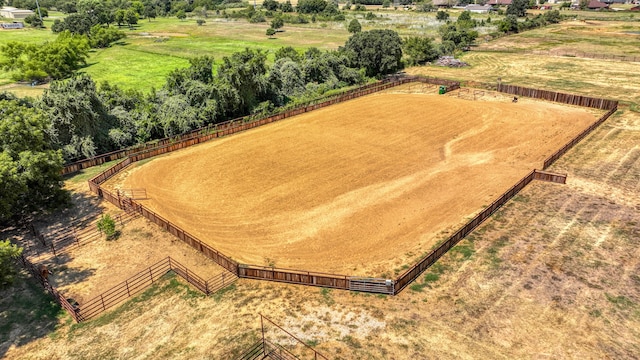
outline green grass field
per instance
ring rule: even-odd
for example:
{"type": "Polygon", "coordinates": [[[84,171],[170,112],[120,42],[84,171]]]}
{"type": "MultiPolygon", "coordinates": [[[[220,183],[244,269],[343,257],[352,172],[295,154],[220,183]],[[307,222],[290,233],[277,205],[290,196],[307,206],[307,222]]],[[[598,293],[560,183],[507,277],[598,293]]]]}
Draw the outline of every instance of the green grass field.
{"type": "MultiPolygon", "coordinates": [[[[301,50],[311,47],[316,47],[327,50],[336,49],[345,42],[349,35],[342,25],[320,30],[320,24],[304,26],[286,26],[273,40],[266,36],[267,23],[251,24],[244,20],[228,21],[221,19],[210,19],[202,26],[198,26],[193,18],[182,22],[174,18],[161,18],[149,22],[143,19],[135,30],[123,29],[128,36],[122,42],[106,49],[96,49],[91,52],[87,66],[80,71],[89,74],[97,81],[106,81],[123,87],[147,91],[153,87],[157,88],[163,85],[165,76],[174,69],[188,66],[188,58],[203,55],[213,56],[216,61],[246,48],[259,49],[272,54],[281,47],[292,46],[301,50]]],[[[0,38],[0,45],[10,41],[41,42],[54,39],[55,35],[48,30],[25,29],[20,31],[11,32],[5,31],[0,38]]],[[[0,85],[9,84],[13,82],[7,72],[0,72],[0,85]]]]}
{"type": "MultiPolygon", "coordinates": [[[[89,74],[98,82],[107,81],[122,87],[144,91],[161,87],[167,74],[174,69],[188,66],[188,58],[201,55],[213,56],[218,63],[224,57],[247,48],[260,49],[269,53],[268,60],[272,61],[274,52],[280,47],[291,46],[300,50],[315,46],[323,50],[338,49],[350,36],[345,25],[355,17],[363,24],[363,30],[378,28],[394,29],[402,36],[418,35],[437,37],[437,29],[442,23],[435,20],[435,13],[373,9],[378,18],[374,20],[364,20],[365,12],[345,12],[347,20],[340,22],[320,22],[298,25],[287,24],[274,38],[268,38],[265,33],[269,23],[252,24],[243,19],[239,20],[210,17],[203,26],[197,26],[195,18],[188,18],[185,22],[174,18],[159,18],[152,21],[141,20],[135,30],[123,29],[128,38],[108,49],[98,49],[91,52],[87,66],[80,71],[89,74]]],[[[480,49],[495,50],[507,49],[511,50],[526,49],[546,50],[558,48],[626,55],[640,55],[637,44],[640,26],[633,22],[621,22],[612,27],[609,20],[598,30],[599,24],[576,21],[571,26],[559,25],[546,29],[536,29],[485,44],[479,39],[480,49]]],[[[9,41],[41,42],[54,39],[55,35],[49,30],[24,29],[0,32],[0,46],[9,41]]],[[[9,84],[13,82],[9,73],[0,69],[0,89],[33,96],[39,95],[43,88],[26,88],[9,84]]],[[[608,20],[625,19],[634,14],[614,12],[604,13],[576,12],[576,17],[601,16],[608,20]]],[[[49,29],[55,19],[65,15],[53,12],[44,22],[49,29]]],[[[492,15],[493,23],[500,19],[498,15],[474,14],[474,18],[480,20],[492,15]]],[[[481,34],[496,30],[492,26],[477,29],[481,34]]],[[[451,18],[455,19],[460,12],[451,9],[451,18]]],[[[476,55],[466,54],[467,59],[476,55]]]]}

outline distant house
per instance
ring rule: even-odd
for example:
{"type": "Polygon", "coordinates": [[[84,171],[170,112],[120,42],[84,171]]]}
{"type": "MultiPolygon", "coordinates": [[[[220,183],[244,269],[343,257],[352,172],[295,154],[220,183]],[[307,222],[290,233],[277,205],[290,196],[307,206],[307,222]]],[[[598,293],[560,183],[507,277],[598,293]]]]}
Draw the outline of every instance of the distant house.
{"type": "Polygon", "coordinates": [[[12,7],[2,7],[0,10],[0,16],[5,18],[18,19],[23,19],[29,16],[34,14],[34,12],[30,10],[23,9],[19,9],[12,7]]]}
{"type": "Polygon", "coordinates": [[[21,22],[14,22],[10,23],[0,23],[0,28],[5,29],[20,29],[24,28],[24,24],[21,22]]]}
{"type": "Polygon", "coordinates": [[[507,6],[512,4],[512,0],[490,0],[485,4],[490,5],[495,7],[502,6],[507,6]]]}
{"type": "Polygon", "coordinates": [[[470,4],[464,7],[464,11],[469,11],[473,13],[487,13],[491,11],[493,9],[491,5],[485,4],[487,5],[480,5],[470,4]]]}
{"type": "Polygon", "coordinates": [[[597,0],[591,0],[587,6],[588,9],[594,10],[598,10],[605,9],[609,7],[609,5],[603,2],[601,2],[597,0]]]}
{"type": "Polygon", "coordinates": [[[457,5],[458,1],[459,0],[433,0],[432,3],[434,6],[439,7],[452,7],[457,5]]]}

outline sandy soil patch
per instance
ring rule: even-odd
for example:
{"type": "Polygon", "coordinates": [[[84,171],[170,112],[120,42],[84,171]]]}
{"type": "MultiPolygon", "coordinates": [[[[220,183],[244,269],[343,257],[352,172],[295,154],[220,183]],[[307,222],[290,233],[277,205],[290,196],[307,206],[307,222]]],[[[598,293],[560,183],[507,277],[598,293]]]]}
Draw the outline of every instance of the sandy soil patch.
{"type": "Polygon", "coordinates": [[[110,185],[146,189],[149,196],[143,203],[219,250],[244,263],[363,275],[378,276],[430,249],[441,236],[480,210],[532,169],[540,166],[545,158],[596,119],[593,115],[581,109],[523,99],[517,103],[472,101],[450,97],[425,94],[387,94],[368,96],[157,158],[131,170],[125,179],[117,179],[110,185]]]}

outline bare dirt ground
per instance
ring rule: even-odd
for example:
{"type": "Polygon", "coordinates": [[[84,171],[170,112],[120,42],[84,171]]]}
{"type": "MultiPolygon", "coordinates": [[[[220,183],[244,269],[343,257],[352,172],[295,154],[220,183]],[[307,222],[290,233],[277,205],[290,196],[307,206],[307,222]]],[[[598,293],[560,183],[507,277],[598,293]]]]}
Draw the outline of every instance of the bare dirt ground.
{"type": "MultiPolygon", "coordinates": [[[[187,245],[143,218],[139,217],[123,225],[117,223],[117,230],[121,232],[116,240],[107,240],[101,237],[80,246],[71,246],[54,256],[50,250],[39,247],[37,242],[28,235],[22,239],[23,244],[28,244],[32,250],[43,250],[45,252],[27,251],[28,259],[38,266],[46,265],[53,274],[49,278],[50,283],[66,296],[74,299],[82,304],[124,281],[130,277],[165,258],[170,256],[205,280],[223,272],[222,268],[187,245]]],[[[50,242],[53,233],[68,228],[70,222],[92,219],[104,213],[108,213],[114,216],[121,214],[120,210],[108,203],[99,201],[97,197],[88,191],[86,183],[74,183],[68,182],[66,187],[74,192],[74,207],[64,213],[53,215],[35,224],[50,242]]]]}
{"type": "Polygon", "coordinates": [[[519,103],[474,101],[430,94],[401,94],[397,93],[376,94],[351,101],[157,158],[130,170],[113,185],[128,188],[146,188],[149,199],[141,202],[224,253],[244,263],[367,276],[389,276],[389,270],[414,261],[416,256],[430,249],[443,235],[479,211],[534,168],[540,167],[544,159],[594,121],[596,117],[583,109],[524,99],[519,103]]]}
{"type": "MultiPolygon", "coordinates": [[[[256,340],[260,333],[259,312],[265,314],[332,359],[577,359],[635,359],[640,350],[637,340],[640,336],[640,221],[640,148],[640,115],[626,109],[610,119],[556,164],[552,170],[569,172],[567,185],[534,182],[440,261],[412,286],[395,298],[252,281],[240,280],[230,289],[207,298],[194,295],[193,290],[167,282],[128,306],[122,306],[102,319],[75,326],[60,325],[47,336],[8,348],[6,357],[12,359],[84,359],[107,358],[154,359],[231,359],[256,340]]],[[[286,345],[288,340],[272,337],[286,345]]]]}

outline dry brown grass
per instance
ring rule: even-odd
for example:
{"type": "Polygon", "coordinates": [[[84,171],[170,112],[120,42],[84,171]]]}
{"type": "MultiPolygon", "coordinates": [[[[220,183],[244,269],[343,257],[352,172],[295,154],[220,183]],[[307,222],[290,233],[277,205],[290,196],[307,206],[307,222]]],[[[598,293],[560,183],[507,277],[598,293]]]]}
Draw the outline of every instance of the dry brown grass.
{"type": "MultiPolygon", "coordinates": [[[[81,325],[70,325],[68,316],[63,316],[55,330],[50,322],[35,322],[11,330],[11,340],[1,343],[0,350],[9,359],[85,359],[108,358],[160,359],[229,359],[257,340],[259,333],[258,311],[264,313],[331,358],[362,359],[485,358],[489,359],[538,358],[635,359],[640,350],[637,340],[640,336],[640,249],[640,114],[626,106],[555,164],[551,170],[569,173],[567,185],[533,183],[422,276],[420,280],[395,298],[243,280],[225,292],[204,299],[172,278],[135,301],[127,304],[101,318],[81,325]]],[[[562,59],[573,66],[559,67],[552,73],[539,64],[556,63],[555,59],[514,55],[493,68],[491,61],[479,63],[472,69],[443,69],[429,68],[413,70],[447,77],[495,79],[507,69],[511,82],[636,101],[637,75],[629,64],[617,62],[588,62],[598,65],[598,72],[587,72],[588,65],[581,59],[562,59]]],[[[0,309],[0,316],[5,317],[7,309],[0,309]]]]}

